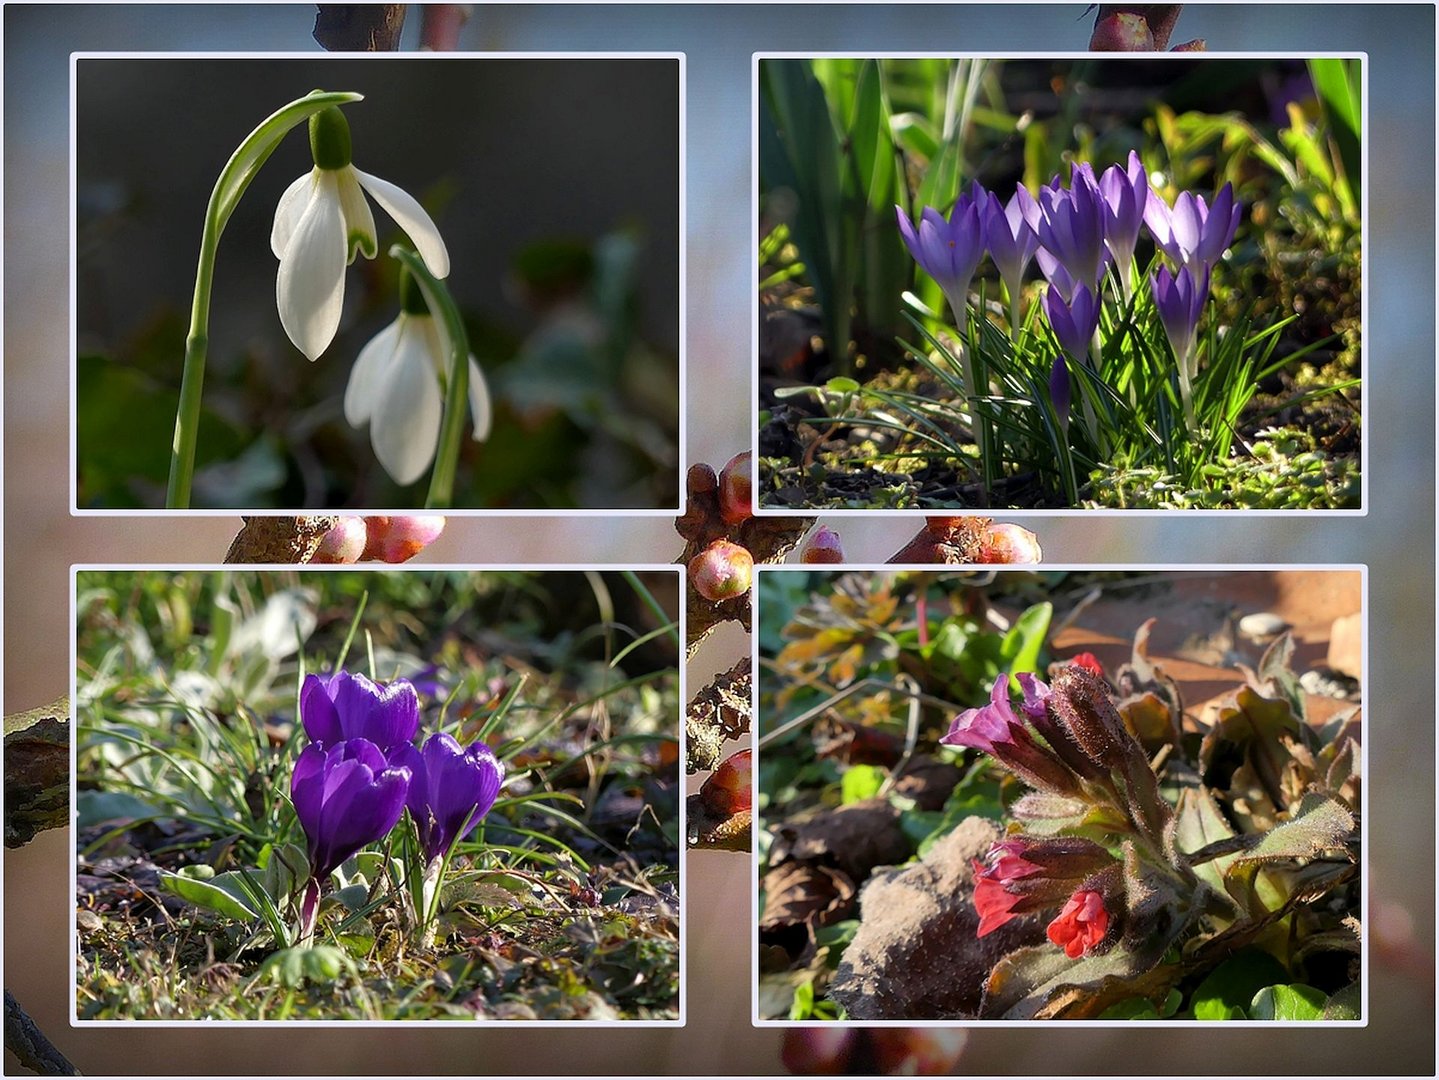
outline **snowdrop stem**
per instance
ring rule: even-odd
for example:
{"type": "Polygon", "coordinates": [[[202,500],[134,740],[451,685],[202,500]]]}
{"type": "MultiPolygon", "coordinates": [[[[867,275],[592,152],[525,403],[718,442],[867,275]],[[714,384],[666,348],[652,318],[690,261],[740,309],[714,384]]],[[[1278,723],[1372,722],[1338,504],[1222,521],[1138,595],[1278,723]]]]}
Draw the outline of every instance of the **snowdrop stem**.
{"type": "Polygon", "coordinates": [[[439,442],[425,504],[426,509],[450,508],[466,414],[468,409],[469,345],[461,314],[444,283],[431,274],[418,254],[402,245],[394,245],[389,254],[400,261],[420,288],[448,351],[445,387],[446,395],[439,442]]]}
{"type": "Polygon", "coordinates": [[[181,509],[189,507],[208,342],[208,321],[215,261],[220,236],[246,188],[287,132],[321,110],[361,99],[362,95],[349,92],[316,92],[289,103],[266,118],[236,149],[220,173],[206,209],[176,419],[166,499],[166,509],[181,509]]]}

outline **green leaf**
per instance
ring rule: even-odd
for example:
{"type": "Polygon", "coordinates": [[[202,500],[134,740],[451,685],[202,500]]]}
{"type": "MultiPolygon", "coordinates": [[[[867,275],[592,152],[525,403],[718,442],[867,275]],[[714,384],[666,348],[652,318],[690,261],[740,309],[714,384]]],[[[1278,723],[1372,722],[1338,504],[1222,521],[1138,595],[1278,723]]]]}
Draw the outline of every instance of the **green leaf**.
{"type": "Polygon", "coordinates": [[[806,981],[795,988],[789,1015],[790,1020],[803,1020],[808,1019],[813,1015],[814,997],[814,990],[812,981],[806,981]]]}
{"type": "Polygon", "coordinates": [[[1098,1019],[1139,1020],[1160,1019],[1160,1013],[1152,1001],[1142,997],[1134,997],[1119,1002],[1109,1007],[1099,1014],[1098,1019]]]}
{"type": "Polygon", "coordinates": [[[254,909],[244,882],[238,873],[230,872],[216,876],[213,867],[202,865],[184,867],[179,873],[161,872],[161,888],[195,905],[209,909],[236,921],[251,922],[259,917],[259,912],[254,909]]]}
{"type": "Polygon", "coordinates": [[[1341,847],[1356,828],[1356,823],[1350,811],[1338,799],[1313,793],[1304,797],[1291,820],[1277,825],[1262,835],[1255,844],[1236,858],[1237,863],[1310,858],[1323,851],[1341,847]]]}
{"type": "Polygon", "coordinates": [[[828,390],[839,393],[850,394],[857,392],[861,389],[861,384],[852,378],[841,376],[829,379],[825,386],[828,390]]]}
{"type": "Polygon", "coordinates": [[[841,778],[842,803],[847,805],[875,797],[888,775],[887,770],[878,766],[862,764],[857,764],[846,769],[841,778]]]}
{"type": "Polygon", "coordinates": [[[1324,1010],[1328,997],[1323,991],[1305,984],[1288,984],[1265,987],[1254,995],[1248,1010],[1250,1018],[1257,1020],[1299,1021],[1324,1019],[1324,1010]]]}
{"type": "MultiPolygon", "coordinates": [[[[1053,615],[1053,605],[1047,601],[1032,606],[1019,616],[1004,637],[1001,646],[1001,656],[1011,675],[1019,673],[1034,673],[1037,669],[1040,653],[1043,648],[1053,615]]],[[[1011,679],[1014,688],[1018,689],[1017,680],[1011,679]]]]}
{"type": "Polygon", "coordinates": [[[311,947],[295,947],[277,951],[265,960],[257,973],[257,977],[264,976],[288,988],[297,988],[305,983],[332,983],[345,973],[355,974],[357,969],[351,957],[342,949],[326,945],[318,945],[311,947]]]}
{"type": "Polygon", "coordinates": [[[1356,982],[1348,985],[1329,997],[1325,1005],[1322,1018],[1326,1020],[1357,1020],[1361,1018],[1362,999],[1360,985],[1356,982]]]}
{"type": "Polygon", "coordinates": [[[1268,952],[1257,948],[1245,948],[1218,966],[1196,989],[1190,1002],[1197,1020],[1247,1019],[1247,1008],[1261,989],[1287,980],[1288,973],[1280,962],[1268,952]]]}

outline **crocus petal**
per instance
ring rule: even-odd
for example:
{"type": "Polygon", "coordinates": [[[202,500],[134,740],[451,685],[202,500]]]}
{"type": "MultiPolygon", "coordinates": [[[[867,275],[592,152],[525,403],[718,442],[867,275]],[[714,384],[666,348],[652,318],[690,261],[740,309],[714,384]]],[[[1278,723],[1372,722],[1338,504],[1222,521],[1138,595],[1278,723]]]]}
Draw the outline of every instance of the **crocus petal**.
{"type": "Polygon", "coordinates": [[[323,803],[324,782],[323,777],[327,756],[326,751],[320,746],[312,743],[303,750],[297,759],[292,772],[291,785],[291,797],[298,819],[307,835],[317,835],[323,803]]]}
{"type": "Polygon", "coordinates": [[[346,247],[345,229],[335,175],[327,170],[321,170],[308,203],[281,256],[276,288],[277,305],[282,324],[293,343],[312,361],[318,358],[330,344],[338,328],[342,309],[346,247]]]}
{"type": "Polygon", "coordinates": [[[277,259],[282,258],[289,241],[307,205],[312,185],[316,180],[315,169],[300,176],[288,186],[277,204],[271,238],[272,251],[277,259]]]}
{"type": "Polygon", "coordinates": [[[339,171],[338,185],[347,234],[347,262],[353,262],[357,251],[362,252],[367,259],[373,259],[377,253],[377,235],[372,212],[356,179],[355,170],[351,167],[339,171]]]}
{"type": "Polygon", "coordinates": [[[449,274],[450,264],[446,247],[433,221],[418,202],[404,190],[393,184],[357,169],[353,169],[354,175],[362,186],[400,226],[414,245],[426,266],[435,277],[443,279],[449,274]]]}
{"type": "Polygon", "coordinates": [[[415,330],[411,318],[400,335],[371,417],[372,445],[383,467],[398,484],[405,485],[417,480],[434,459],[442,416],[442,399],[423,334],[415,330]]]}
{"type": "Polygon", "coordinates": [[[324,745],[341,740],[344,736],[341,719],[333,700],[333,695],[329,685],[330,681],[314,673],[306,676],[300,691],[300,714],[302,725],[311,742],[324,745]]]}
{"type": "Polygon", "coordinates": [[[389,324],[365,345],[352,368],[344,399],[344,415],[351,426],[360,427],[370,419],[389,363],[393,358],[401,327],[407,316],[402,313],[396,320],[389,324]]]}
{"type": "Polygon", "coordinates": [[[342,672],[337,675],[332,684],[335,706],[345,730],[346,739],[365,739],[386,754],[397,744],[412,741],[418,729],[419,719],[418,696],[413,686],[406,680],[398,679],[386,685],[376,684],[361,674],[342,672]]]}

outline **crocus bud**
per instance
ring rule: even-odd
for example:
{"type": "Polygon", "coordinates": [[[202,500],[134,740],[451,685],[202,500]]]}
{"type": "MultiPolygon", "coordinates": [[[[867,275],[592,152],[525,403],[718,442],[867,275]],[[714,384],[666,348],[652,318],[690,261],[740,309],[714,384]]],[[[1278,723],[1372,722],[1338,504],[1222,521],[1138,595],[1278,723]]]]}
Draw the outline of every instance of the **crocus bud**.
{"type": "Polygon", "coordinates": [[[337,524],[323,535],[309,562],[316,564],[345,564],[357,562],[362,556],[367,545],[367,527],[364,519],[359,517],[343,517],[337,524]]]}
{"type": "Polygon", "coordinates": [[[985,564],[1036,564],[1042,561],[1042,552],[1036,534],[1012,522],[991,525],[983,534],[978,548],[976,561],[985,564]]]}
{"type": "Polygon", "coordinates": [[[748,550],[727,540],[720,539],[715,541],[688,563],[689,580],[697,592],[706,599],[717,602],[732,599],[746,594],[750,588],[753,570],[753,560],[748,550]]]}
{"type": "Polygon", "coordinates": [[[377,516],[366,518],[367,540],[363,555],[365,559],[380,560],[391,564],[407,561],[437,539],[443,531],[446,519],[442,516],[403,516],[389,517],[377,516]]]}
{"type": "Polygon", "coordinates": [[[706,809],[715,817],[729,817],[750,809],[752,804],[752,751],[747,749],[738,752],[725,759],[703,784],[700,791],[700,798],[706,809]]]}
{"type": "Polygon", "coordinates": [[[738,524],[752,517],[752,455],[746,451],[736,455],[725,464],[719,475],[719,496],[721,517],[728,524],[738,524]]]}
{"type": "Polygon", "coordinates": [[[826,526],[820,524],[803,544],[800,555],[800,562],[808,564],[843,563],[844,557],[840,536],[826,526]]]}

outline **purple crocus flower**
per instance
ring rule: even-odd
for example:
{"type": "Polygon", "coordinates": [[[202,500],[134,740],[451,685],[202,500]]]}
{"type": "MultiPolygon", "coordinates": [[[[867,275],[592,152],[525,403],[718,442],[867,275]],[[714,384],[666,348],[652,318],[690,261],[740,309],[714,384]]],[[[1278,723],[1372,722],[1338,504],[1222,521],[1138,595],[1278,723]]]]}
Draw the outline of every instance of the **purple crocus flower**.
{"type": "Polygon", "coordinates": [[[957,323],[964,323],[969,284],[986,250],[981,211],[986,202],[983,189],[975,183],[972,195],[960,194],[948,220],[932,207],[924,208],[917,230],[901,207],[895,207],[900,230],[907,248],[920,267],[938,282],[950,305],[957,323]]]}
{"type": "MultiPolygon", "coordinates": [[[[1105,245],[1105,205],[1090,167],[1076,163],[1072,168],[1071,188],[1067,191],[1058,186],[1058,179],[1040,191],[1039,204],[1041,213],[1038,226],[1040,244],[1074,280],[1097,293],[1108,255],[1105,245]]],[[[1041,259],[1041,269],[1047,264],[1041,259]]]]}
{"type": "Polygon", "coordinates": [[[995,194],[989,193],[984,205],[983,218],[985,243],[1011,298],[1011,303],[1016,311],[1023,274],[1040,244],[1036,227],[1040,214],[1039,205],[1021,183],[1008,203],[1003,205],[995,194]]]}
{"type": "Polygon", "coordinates": [[[376,684],[363,675],[341,671],[328,676],[312,674],[306,677],[300,692],[300,715],[303,726],[312,743],[324,747],[349,739],[366,739],[389,755],[397,746],[409,744],[416,734],[419,722],[419,704],[415,688],[407,680],[397,680],[387,685],[376,684]]]}
{"type": "Polygon", "coordinates": [[[1181,370],[1191,380],[1197,372],[1195,349],[1198,323],[1208,296],[1209,274],[1207,269],[1201,270],[1197,279],[1188,267],[1181,268],[1176,276],[1167,267],[1161,266],[1151,278],[1152,294],[1167,336],[1181,370]]]}
{"type": "Polygon", "coordinates": [[[1106,169],[1099,179],[1099,189],[1105,205],[1104,220],[1105,243],[1114,262],[1125,297],[1131,294],[1130,269],[1150,190],[1145,170],[1136,152],[1130,151],[1126,170],[1117,164],[1106,169]]]}
{"type": "Polygon", "coordinates": [[[1232,185],[1227,182],[1209,206],[1202,197],[1183,192],[1176,199],[1175,206],[1171,209],[1155,191],[1144,206],[1144,220],[1159,247],[1180,267],[1209,270],[1217,263],[1234,238],[1242,211],[1234,195],[1232,185]]]}
{"type": "Polygon", "coordinates": [[[1044,306],[1050,325],[1062,346],[1076,360],[1082,363],[1088,359],[1093,338],[1098,326],[1100,307],[1096,294],[1081,283],[1074,287],[1073,297],[1067,301],[1053,285],[1045,293],[1044,306]]]}
{"type": "Polygon", "coordinates": [[[420,843],[428,864],[441,858],[461,839],[476,827],[496,801],[504,776],[504,768],[489,746],[479,741],[463,748],[447,733],[435,733],[429,737],[422,750],[406,745],[397,754],[397,762],[408,766],[412,774],[407,805],[416,824],[420,843]]]}
{"type": "Polygon", "coordinates": [[[402,815],[411,778],[409,768],[389,764],[380,748],[365,738],[342,740],[327,747],[312,743],[299,755],[292,774],[291,795],[297,816],[307,838],[311,875],[317,883],[363,847],[386,836],[402,815]]]}

